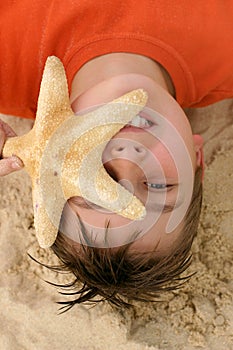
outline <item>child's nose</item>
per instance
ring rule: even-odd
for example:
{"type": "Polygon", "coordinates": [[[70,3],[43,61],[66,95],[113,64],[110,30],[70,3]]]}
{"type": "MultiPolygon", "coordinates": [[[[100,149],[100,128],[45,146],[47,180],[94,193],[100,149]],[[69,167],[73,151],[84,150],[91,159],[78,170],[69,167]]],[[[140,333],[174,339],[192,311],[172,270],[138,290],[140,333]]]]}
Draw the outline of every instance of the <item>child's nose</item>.
{"type": "Polygon", "coordinates": [[[119,142],[114,142],[110,148],[110,155],[114,158],[119,158],[117,157],[125,158],[131,160],[141,160],[141,159],[145,158],[147,151],[142,145],[136,143],[130,142],[127,140],[119,140],[119,142]]]}

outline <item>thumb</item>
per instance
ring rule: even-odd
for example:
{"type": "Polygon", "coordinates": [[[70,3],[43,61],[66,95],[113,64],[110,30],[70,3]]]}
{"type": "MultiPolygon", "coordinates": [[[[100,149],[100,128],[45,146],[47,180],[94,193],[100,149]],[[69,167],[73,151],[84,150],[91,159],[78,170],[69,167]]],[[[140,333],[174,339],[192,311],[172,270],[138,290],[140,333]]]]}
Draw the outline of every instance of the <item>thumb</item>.
{"type": "Polygon", "coordinates": [[[4,176],[9,174],[15,171],[20,170],[24,167],[23,163],[18,157],[14,156],[7,158],[5,158],[0,160],[0,176],[4,176]]]}

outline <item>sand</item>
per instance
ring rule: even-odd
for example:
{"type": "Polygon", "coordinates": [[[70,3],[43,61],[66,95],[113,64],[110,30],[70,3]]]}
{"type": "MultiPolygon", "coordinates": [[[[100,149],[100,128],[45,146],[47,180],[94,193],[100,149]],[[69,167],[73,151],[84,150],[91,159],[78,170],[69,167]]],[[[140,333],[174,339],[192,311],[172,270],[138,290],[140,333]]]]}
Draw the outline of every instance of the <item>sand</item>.
{"type": "MultiPolygon", "coordinates": [[[[206,108],[187,111],[195,132],[203,134],[205,141],[205,155],[206,165],[204,187],[204,203],[198,237],[193,244],[193,262],[187,273],[198,272],[180,291],[168,293],[161,302],[154,304],[137,303],[135,312],[117,312],[104,304],[91,308],[87,306],[76,306],[66,314],[58,315],[58,306],[55,302],[63,299],[54,288],[45,283],[44,280],[57,281],[57,276],[31,261],[27,254],[31,254],[45,263],[53,263],[57,260],[47,251],[38,248],[34,233],[30,180],[24,170],[0,179],[0,268],[1,272],[0,277],[0,350],[48,350],[52,349],[61,350],[69,349],[86,350],[155,350],[160,349],[173,350],[194,350],[198,349],[221,350],[233,349],[233,100],[227,100],[206,108]]],[[[9,123],[19,135],[31,129],[32,121],[4,116],[3,119],[9,123]]]]}

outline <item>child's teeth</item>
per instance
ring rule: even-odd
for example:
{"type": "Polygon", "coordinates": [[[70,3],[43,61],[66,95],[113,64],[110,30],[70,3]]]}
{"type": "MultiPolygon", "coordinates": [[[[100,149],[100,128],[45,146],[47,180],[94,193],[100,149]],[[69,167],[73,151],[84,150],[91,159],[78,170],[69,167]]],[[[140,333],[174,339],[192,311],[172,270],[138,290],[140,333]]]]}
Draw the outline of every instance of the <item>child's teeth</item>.
{"type": "Polygon", "coordinates": [[[140,127],[151,126],[151,123],[146,120],[146,119],[141,117],[138,115],[136,115],[131,121],[129,124],[134,126],[136,127],[140,127]]]}
{"type": "Polygon", "coordinates": [[[138,126],[139,128],[141,121],[140,119],[141,119],[139,115],[136,115],[132,120],[132,122],[131,122],[133,126],[138,126]]]}

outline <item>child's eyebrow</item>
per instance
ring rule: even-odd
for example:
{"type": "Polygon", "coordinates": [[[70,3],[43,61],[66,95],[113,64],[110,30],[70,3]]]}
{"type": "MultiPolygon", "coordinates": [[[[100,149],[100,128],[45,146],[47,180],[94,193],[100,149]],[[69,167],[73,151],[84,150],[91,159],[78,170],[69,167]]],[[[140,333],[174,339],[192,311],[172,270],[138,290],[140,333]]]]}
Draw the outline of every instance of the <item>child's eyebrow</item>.
{"type": "Polygon", "coordinates": [[[148,209],[158,212],[167,213],[171,212],[179,207],[183,204],[183,199],[180,198],[177,202],[176,198],[175,200],[171,202],[166,204],[162,204],[152,203],[147,206],[147,210],[148,209]]]}
{"type": "Polygon", "coordinates": [[[90,202],[90,203],[89,205],[85,199],[81,199],[81,197],[77,202],[76,200],[74,204],[78,206],[79,207],[87,209],[106,209],[102,207],[101,206],[95,205],[96,204],[90,202]]]}
{"type": "Polygon", "coordinates": [[[155,211],[158,212],[167,213],[172,212],[175,208],[179,207],[178,206],[175,201],[174,203],[164,204],[156,204],[156,205],[154,204],[148,207],[150,208],[150,209],[155,211]]]}
{"type": "Polygon", "coordinates": [[[163,213],[167,213],[171,212],[177,207],[175,202],[174,204],[170,204],[164,205],[162,211],[163,213]]]}
{"type": "MultiPolygon", "coordinates": [[[[182,203],[178,204],[177,205],[176,202],[172,203],[161,205],[154,205],[154,204],[150,206],[150,209],[154,210],[157,212],[167,213],[171,212],[181,204],[182,203]]],[[[84,200],[80,200],[74,204],[78,205],[77,206],[82,208],[89,209],[105,209],[101,207],[91,203],[89,204],[84,200]]]]}

